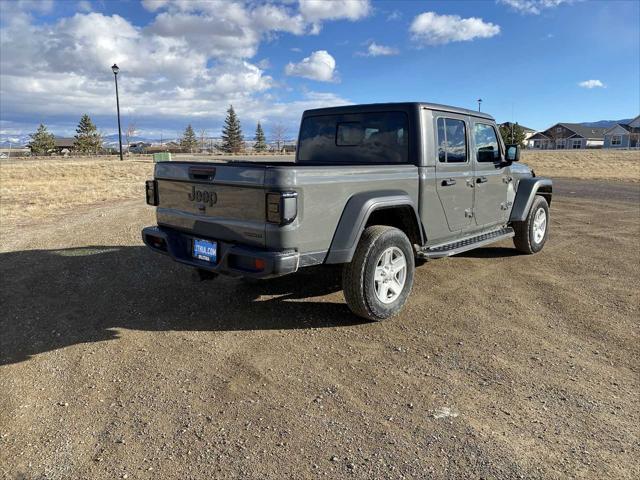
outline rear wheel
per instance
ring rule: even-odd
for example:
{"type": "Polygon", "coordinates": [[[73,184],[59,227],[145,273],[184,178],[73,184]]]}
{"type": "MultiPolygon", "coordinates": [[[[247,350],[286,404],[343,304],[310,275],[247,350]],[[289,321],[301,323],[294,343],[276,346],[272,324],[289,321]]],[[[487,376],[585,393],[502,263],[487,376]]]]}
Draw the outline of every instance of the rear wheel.
{"type": "Polygon", "coordinates": [[[415,266],[413,248],[407,236],[399,229],[387,226],[371,226],[364,231],[356,249],[352,261],[343,267],[343,286],[345,298],[350,309],[357,315],[372,320],[378,321],[386,319],[398,313],[402,308],[412,288],[415,266]]]}
{"type": "Polygon", "coordinates": [[[514,244],[519,251],[529,254],[539,252],[544,246],[548,237],[549,231],[549,209],[547,201],[544,197],[537,195],[534,199],[528,215],[525,221],[512,223],[515,231],[514,244]]]}

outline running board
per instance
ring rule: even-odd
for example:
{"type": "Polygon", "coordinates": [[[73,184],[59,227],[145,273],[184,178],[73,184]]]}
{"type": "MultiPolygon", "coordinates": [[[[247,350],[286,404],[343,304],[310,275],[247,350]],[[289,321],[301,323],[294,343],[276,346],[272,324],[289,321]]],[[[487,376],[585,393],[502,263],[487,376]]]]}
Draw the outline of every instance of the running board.
{"type": "Polygon", "coordinates": [[[513,228],[506,227],[501,229],[452,242],[424,248],[418,252],[418,257],[431,259],[445,257],[454,255],[505,239],[513,237],[515,234],[513,228]]]}

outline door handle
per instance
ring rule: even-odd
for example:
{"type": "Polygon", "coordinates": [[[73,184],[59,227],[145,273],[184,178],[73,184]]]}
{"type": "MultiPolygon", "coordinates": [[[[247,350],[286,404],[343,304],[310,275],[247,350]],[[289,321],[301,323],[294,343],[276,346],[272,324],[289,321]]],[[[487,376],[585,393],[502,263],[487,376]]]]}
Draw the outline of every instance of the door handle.
{"type": "Polygon", "coordinates": [[[441,185],[444,186],[451,186],[456,184],[456,180],[452,178],[448,179],[446,179],[442,181],[441,185]]]}
{"type": "Polygon", "coordinates": [[[476,183],[480,184],[482,183],[486,183],[488,181],[487,177],[480,177],[476,179],[476,183]]]}

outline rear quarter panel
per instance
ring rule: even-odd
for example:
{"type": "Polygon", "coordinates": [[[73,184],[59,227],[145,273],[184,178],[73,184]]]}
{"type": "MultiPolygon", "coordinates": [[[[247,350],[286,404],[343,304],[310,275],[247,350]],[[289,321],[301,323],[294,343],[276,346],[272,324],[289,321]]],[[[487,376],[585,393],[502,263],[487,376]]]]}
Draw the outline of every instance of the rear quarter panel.
{"type": "Polygon", "coordinates": [[[265,186],[267,190],[292,190],[298,192],[298,215],[292,224],[282,227],[266,225],[266,244],[268,248],[280,249],[297,248],[300,253],[322,253],[329,249],[338,224],[349,199],[358,193],[377,190],[395,190],[405,192],[417,206],[418,198],[418,167],[411,165],[337,166],[293,166],[268,168],[265,177],[265,186]]]}

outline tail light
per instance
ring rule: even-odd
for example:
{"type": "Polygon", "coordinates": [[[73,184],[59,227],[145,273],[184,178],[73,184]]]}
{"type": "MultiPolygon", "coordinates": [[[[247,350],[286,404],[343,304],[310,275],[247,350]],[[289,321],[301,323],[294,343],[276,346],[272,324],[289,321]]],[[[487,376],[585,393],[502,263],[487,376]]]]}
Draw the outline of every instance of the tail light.
{"type": "Polygon", "coordinates": [[[288,224],[294,221],[297,215],[297,192],[271,192],[267,194],[267,210],[266,214],[267,222],[282,225],[288,224]]]}
{"type": "Polygon", "coordinates": [[[153,206],[158,206],[157,180],[149,180],[145,182],[146,190],[146,203],[153,206]]]}

